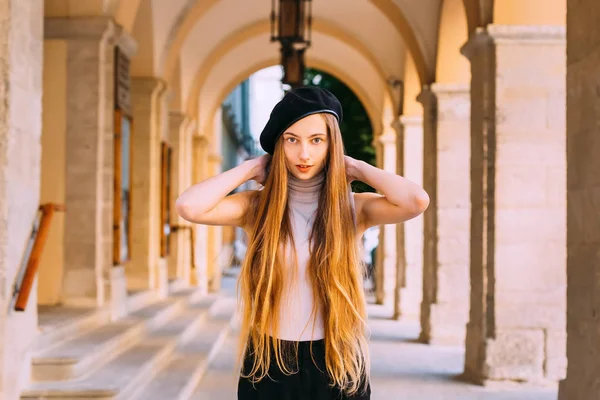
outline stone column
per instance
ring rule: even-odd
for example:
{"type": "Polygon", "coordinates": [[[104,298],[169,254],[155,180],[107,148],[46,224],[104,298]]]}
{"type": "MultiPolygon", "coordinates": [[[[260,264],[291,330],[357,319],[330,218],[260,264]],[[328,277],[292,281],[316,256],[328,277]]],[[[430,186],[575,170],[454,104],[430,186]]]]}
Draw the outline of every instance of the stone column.
{"type": "MultiPolygon", "coordinates": [[[[379,238],[378,245],[375,252],[375,256],[373,261],[374,265],[374,269],[373,274],[375,290],[375,300],[377,305],[383,305],[385,300],[384,277],[383,248],[383,235],[381,227],[379,225],[379,238]]],[[[380,137],[374,132],[372,144],[375,149],[376,155],[376,167],[383,169],[384,166],[383,161],[383,144],[376,138],[380,137]]]]}
{"type": "Polygon", "coordinates": [[[567,349],[568,365],[566,379],[560,382],[559,400],[583,400],[600,398],[600,365],[598,357],[600,353],[600,321],[598,317],[600,306],[600,251],[600,221],[598,214],[600,199],[600,138],[598,134],[598,123],[600,119],[600,109],[598,105],[598,89],[600,85],[600,55],[597,42],[589,39],[600,37],[600,4],[594,0],[568,1],[567,28],[567,151],[567,253],[567,349]]]}
{"type": "MultiPolygon", "coordinates": [[[[209,263],[208,254],[208,226],[199,224],[195,224],[195,228],[196,232],[195,237],[195,270],[192,276],[192,284],[197,286],[203,293],[208,293],[209,270],[208,267],[209,263]]],[[[193,183],[197,183],[208,177],[208,150],[209,142],[206,136],[193,136],[193,156],[192,154],[193,175],[192,173],[193,183]]]]}
{"type": "MultiPolygon", "coordinates": [[[[405,313],[401,306],[401,293],[406,281],[406,259],[405,236],[405,224],[401,223],[395,225],[395,236],[396,268],[396,286],[394,292],[394,311],[392,319],[398,320],[405,313]]],[[[395,172],[401,176],[405,176],[404,171],[404,132],[398,116],[391,125],[394,130],[395,140],[395,157],[396,165],[395,172]]]]}
{"type": "Polygon", "coordinates": [[[64,196],[66,207],[64,230],[64,273],[61,302],[70,305],[103,305],[111,296],[113,275],[119,275],[119,271],[112,268],[113,234],[113,185],[114,167],[113,163],[114,109],[114,45],[123,38],[123,50],[132,54],[135,50],[135,44],[132,39],[125,37],[111,19],[100,17],[84,18],[45,18],[45,39],[66,42],[66,89],[65,192],[64,196]]]}
{"type": "Polygon", "coordinates": [[[160,231],[162,227],[160,219],[161,199],[160,183],[161,179],[161,141],[165,135],[161,130],[162,124],[160,119],[163,111],[162,109],[166,86],[165,82],[156,78],[132,78],[132,104],[134,128],[132,137],[133,155],[132,196],[132,258],[127,268],[127,284],[129,290],[138,290],[157,289],[162,292],[166,288],[167,282],[164,260],[160,256],[160,231]]]}
{"type": "MultiPolygon", "coordinates": [[[[378,295],[385,305],[393,307],[393,318],[399,317],[398,284],[398,268],[396,254],[396,231],[397,227],[394,223],[380,226],[380,238],[376,256],[379,260],[381,266],[379,275],[382,280],[377,286],[378,295]]],[[[384,170],[397,173],[397,160],[396,135],[393,130],[388,129],[376,139],[379,142],[382,160],[381,168],[384,170]]]]}
{"type": "Polygon", "coordinates": [[[18,399],[24,383],[30,378],[31,348],[37,333],[37,284],[32,287],[26,311],[22,312],[13,312],[13,286],[21,271],[23,258],[25,254],[39,205],[41,152],[40,143],[42,119],[43,9],[43,1],[0,0],[0,243],[0,343],[2,347],[0,354],[0,399],[18,399]]]}
{"type": "MultiPolygon", "coordinates": [[[[190,187],[194,183],[193,178],[193,140],[196,130],[196,121],[189,117],[186,117],[186,121],[184,127],[184,131],[185,143],[182,154],[183,162],[183,168],[182,172],[183,176],[182,181],[182,191],[190,187]]],[[[196,255],[191,250],[195,244],[191,239],[195,240],[196,224],[191,224],[184,221],[187,225],[191,227],[194,232],[194,237],[192,237],[188,231],[184,236],[184,246],[183,261],[184,269],[183,273],[184,279],[188,284],[196,284],[193,275],[197,272],[194,270],[195,266],[195,260],[191,258],[196,255]]],[[[173,215],[177,215],[176,211],[173,207],[173,215]]],[[[175,201],[179,194],[177,193],[174,200],[175,201]]]]}
{"type": "MultiPolygon", "coordinates": [[[[221,287],[222,262],[221,257],[222,253],[223,235],[222,227],[218,226],[208,226],[208,247],[207,251],[208,259],[208,287],[210,292],[218,292],[221,287]]],[[[219,154],[213,153],[208,154],[208,169],[209,173],[208,177],[218,175],[221,171],[222,158],[219,154]]]]}
{"type": "Polygon", "coordinates": [[[470,219],[469,189],[469,128],[470,106],[468,86],[460,85],[435,84],[430,87],[425,87],[418,99],[424,105],[424,142],[423,186],[431,198],[431,205],[424,214],[423,295],[421,311],[421,331],[420,340],[427,343],[463,345],[465,337],[465,326],[468,319],[469,295],[469,223],[470,219]]]}
{"type": "MultiPolygon", "coordinates": [[[[186,152],[190,145],[187,135],[188,133],[187,126],[189,122],[184,114],[172,111],[169,115],[169,141],[172,147],[171,197],[170,202],[174,204],[179,195],[190,186],[186,179],[186,169],[189,168],[186,161],[186,152]]],[[[185,263],[190,251],[189,244],[189,231],[185,229],[174,229],[170,241],[171,249],[169,257],[169,262],[168,275],[169,281],[178,280],[182,280],[189,283],[190,265],[185,263]]],[[[174,212],[171,214],[171,225],[180,227],[191,226],[190,224],[174,212]]]]}
{"type": "Polygon", "coordinates": [[[565,97],[565,27],[507,26],[491,26],[478,31],[461,50],[471,61],[472,74],[471,95],[471,200],[472,206],[471,229],[471,306],[466,345],[465,376],[478,383],[492,380],[557,381],[563,377],[566,364],[565,353],[566,226],[565,97]]]}
{"type": "MultiPolygon", "coordinates": [[[[401,244],[405,250],[405,266],[402,272],[402,282],[400,294],[400,310],[403,318],[414,319],[419,318],[423,288],[423,216],[404,222],[404,239],[401,244]]],[[[399,155],[402,166],[404,177],[420,185],[423,185],[423,116],[400,116],[400,122],[403,142],[402,151],[399,155]]]]}

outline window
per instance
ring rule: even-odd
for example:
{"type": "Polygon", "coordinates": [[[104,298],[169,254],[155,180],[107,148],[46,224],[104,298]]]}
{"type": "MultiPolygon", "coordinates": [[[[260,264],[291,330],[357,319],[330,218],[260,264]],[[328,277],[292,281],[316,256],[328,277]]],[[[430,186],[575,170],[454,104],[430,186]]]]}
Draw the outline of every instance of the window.
{"type": "Polygon", "coordinates": [[[131,218],[132,156],[133,152],[132,147],[133,122],[131,117],[130,98],[130,85],[129,60],[116,46],[115,50],[114,79],[114,187],[113,214],[113,265],[122,265],[131,259],[131,218]]]}
{"type": "Polygon", "coordinates": [[[114,245],[114,257],[113,261],[115,265],[121,265],[130,259],[131,247],[131,190],[132,160],[132,148],[131,144],[132,124],[131,118],[123,114],[122,110],[116,109],[115,114],[114,164],[114,237],[113,241],[114,245]]]}
{"type": "Polygon", "coordinates": [[[171,181],[172,159],[172,148],[167,143],[163,142],[161,144],[161,232],[160,242],[161,244],[161,257],[165,257],[169,255],[170,251],[170,240],[171,229],[170,225],[171,209],[171,181]]]}

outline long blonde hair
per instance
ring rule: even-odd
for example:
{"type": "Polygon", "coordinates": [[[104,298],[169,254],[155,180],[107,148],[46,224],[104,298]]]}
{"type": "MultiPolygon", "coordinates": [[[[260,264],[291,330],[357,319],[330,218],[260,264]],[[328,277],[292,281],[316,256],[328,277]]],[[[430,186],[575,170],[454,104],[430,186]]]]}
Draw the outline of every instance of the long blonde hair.
{"type": "MultiPolygon", "coordinates": [[[[360,259],[356,233],[356,216],[353,210],[350,190],[346,178],[343,143],[337,119],[328,114],[323,114],[328,129],[329,143],[324,182],[319,198],[318,209],[310,236],[311,252],[307,268],[315,299],[313,315],[316,319],[316,308],[321,306],[324,320],[326,368],[333,385],[351,395],[365,388],[369,378],[370,363],[366,333],[366,305],[362,283],[363,264],[360,259]]],[[[278,314],[284,286],[286,258],[284,252],[288,244],[294,246],[288,203],[288,175],[283,148],[283,140],[277,140],[269,171],[263,190],[257,192],[247,219],[252,228],[238,284],[241,317],[240,348],[239,360],[249,355],[253,361],[250,371],[242,371],[242,375],[256,382],[267,376],[273,356],[280,370],[287,374],[293,373],[287,362],[289,355],[283,350],[282,341],[277,338],[278,328],[278,314]]]]}

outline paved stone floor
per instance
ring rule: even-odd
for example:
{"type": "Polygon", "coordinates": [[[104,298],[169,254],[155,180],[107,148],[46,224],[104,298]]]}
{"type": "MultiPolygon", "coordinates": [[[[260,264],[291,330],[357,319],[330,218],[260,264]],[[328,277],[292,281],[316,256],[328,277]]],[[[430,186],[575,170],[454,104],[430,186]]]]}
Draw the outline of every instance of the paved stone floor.
{"type": "MultiPolygon", "coordinates": [[[[455,377],[462,372],[464,352],[462,348],[423,345],[415,342],[419,332],[418,322],[392,321],[386,318],[388,311],[372,304],[369,310],[371,333],[372,371],[372,400],[553,400],[557,400],[557,390],[548,388],[528,388],[520,386],[504,389],[479,387],[458,381],[455,377]]],[[[207,372],[197,390],[194,400],[236,400],[237,375],[234,369],[235,352],[237,343],[235,337],[229,336],[219,355],[207,372]]]]}

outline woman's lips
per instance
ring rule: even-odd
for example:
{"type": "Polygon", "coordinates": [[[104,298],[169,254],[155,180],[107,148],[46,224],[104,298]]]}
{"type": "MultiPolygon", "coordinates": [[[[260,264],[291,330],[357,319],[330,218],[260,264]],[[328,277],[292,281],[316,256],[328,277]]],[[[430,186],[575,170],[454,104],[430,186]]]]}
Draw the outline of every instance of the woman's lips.
{"type": "Polygon", "coordinates": [[[296,165],[299,170],[304,173],[309,171],[312,166],[312,165],[307,166],[303,165],[296,165]]]}

